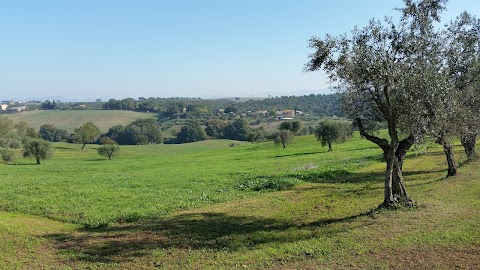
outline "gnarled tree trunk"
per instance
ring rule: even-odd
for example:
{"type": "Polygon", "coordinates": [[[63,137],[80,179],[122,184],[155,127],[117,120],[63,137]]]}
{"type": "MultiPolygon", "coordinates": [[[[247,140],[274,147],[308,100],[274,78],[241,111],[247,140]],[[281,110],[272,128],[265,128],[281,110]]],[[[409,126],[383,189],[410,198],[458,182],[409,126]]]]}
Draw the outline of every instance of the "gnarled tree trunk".
{"type": "Polygon", "coordinates": [[[393,190],[393,194],[397,201],[404,204],[408,206],[412,206],[413,202],[408,195],[406,188],[404,184],[402,171],[404,158],[408,150],[410,149],[414,142],[414,138],[413,135],[409,135],[408,137],[400,141],[395,155],[396,159],[394,165],[394,173],[392,182],[393,190]]]}
{"type": "Polygon", "coordinates": [[[469,162],[477,159],[479,157],[478,156],[475,149],[476,139],[476,133],[463,133],[460,138],[466,154],[467,156],[467,162],[469,162]]]}
{"type": "Polygon", "coordinates": [[[454,158],[453,147],[448,141],[445,136],[445,132],[443,132],[439,137],[436,142],[442,145],[443,147],[444,153],[445,153],[448,166],[447,173],[447,177],[454,176],[456,175],[457,171],[456,163],[454,158]]]}
{"type": "Polygon", "coordinates": [[[395,167],[394,165],[396,162],[395,152],[397,147],[396,144],[398,144],[394,142],[392,143],[391,143],[389,148],[386,154],[386,167],[384,183],[384,200],[382,204],[379,206],[384,207],[389,207],[393,205],[395,201],[394,199],[393,192],[393,178],[395,167]]]}
{"type": "Polygon", "coordinates": [[[382,139],[372,135],[368,134],[364,128],[360,119],[356,119],[357,126],[359,127],[360,134],[367,139],[378,145],[383,150],[383,154],[387,164],[385,173],[384,192],[384,202],[378,207],[391,207],[398,203],[408,206],[413,206],[413,202],[408,195],[403,179],[402,171],[404,158],[407,152],[414,142],[414,137],[411,135],[404,139],[399,141],[396,133],[391,135],[391,142],[389,143],[386,139],[382,139]]]}
{"type": "Polygon", "coordinates": [[[443,148],[445,153],[448,165],[447,177],[454,176],[456,175],[457,171],[455,160],[454,161],[453,147],[450,143],[446,142],[448,143],[443,144],[443,148]]]}

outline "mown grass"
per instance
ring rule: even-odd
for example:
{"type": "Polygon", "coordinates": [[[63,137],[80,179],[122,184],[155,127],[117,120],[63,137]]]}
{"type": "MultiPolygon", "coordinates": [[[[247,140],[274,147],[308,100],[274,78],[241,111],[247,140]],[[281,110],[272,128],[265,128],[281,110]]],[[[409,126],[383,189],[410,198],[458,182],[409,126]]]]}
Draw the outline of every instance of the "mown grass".
{"type": "MultiPolygon", "coordinates": [[[[373,211],[382,200],[382,172],[384,168],[378,148],[357,137],[335,148],[334,152],[328,153],[311,137],[300,138],[286,149],[276,148],[270,143],[227,147],[229,141],[213,141],[184,145],[139,146],[122,148],[122,157],[110,161],[97,157],[91,145],[87,151],[80,151],[78,145],[56,144],[56,157],[38,167],[28,160],[18,160],[17,165],[1,166],[1,206],[3,210],[32,214],[74,223],[64,223],[20,214],[0,213],[0,237],[7,245],[1,252],[0,268],[13,268],[138,269],[269,269],[453,269],[475,269],[479,268],[480,236],[480,173],[475,169],[480,163],[467,164],[461,167],[459,176],[445,179],[445,161],[440,149],[430,146],[425,156],[423,148],[408,155],[405,165],[405,176],[408,190],[420,206],[414,210],[373,211]],[[29,254],[18,264],[14,258],[19,254],[29,254]]],[[[462,153],[458,150],[457,157],[462,159],[462,153]]]]}
{"type": "Polygon", "coordinates": [[[41,125],[50,124],[58,128],[64,129],[71,132],[76,128],[87,122],[92,122],[103,132],[107,132],[110,127],[117,124],[126,125],[137,119],[144,119],[155,118],[155,114],[151,113],[143,113],[130,111],[118,110],[68,110],[50,111],[39,110],[6,115],[15,122],[24,121],[32,127],[38,130],[41,125]]]}
{"type": "Polygon", "coordinates": [[[144,218],[159,217],[175,211],[254,196],[263,191],[284,189],[292,186],[300,181],[331,181],[335,175],[348,173],[375,161],[369,154],[375,156],[379,153],[377,149],[366,146],[366,141],[356,140],[338,147],[338,152],[327,153],[312,137],[302,137],[286,149],[276,148],[270,142],[256,145],[246,143],[237,147],[228,147],[230,141],[217,140],[185,145],[122,146],[120,157],[110,160],[100,157],[95,150],[96,146],[89,146],[86,151],[81,151],[79,145],[60,143],[55,144],[55,155],[53,159],[45,161],[41,166],[34,165],[33,160],[20,159],[13,165],[3,166],[0,176],[2,180],[0,191],[0,209],[38,215],[64,221],[82,224],[88,227],[104,226],[114,222],[129,222],[144,218]],[[313,163],[318,167],[312,170],[300,171],[294,169],[313,163]]]}

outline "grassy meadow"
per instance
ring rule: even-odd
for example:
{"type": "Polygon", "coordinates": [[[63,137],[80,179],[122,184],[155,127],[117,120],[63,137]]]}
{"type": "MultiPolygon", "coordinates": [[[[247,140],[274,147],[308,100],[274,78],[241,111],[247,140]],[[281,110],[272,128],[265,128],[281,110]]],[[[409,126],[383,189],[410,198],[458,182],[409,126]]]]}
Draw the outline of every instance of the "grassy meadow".
{"type": "Polygon", "coordinates": [[[103,132],[107,132],[110,127],[120,124],[122,125],[126,125],[137,119],[142,119],[155,118],[156,114],[152,113],[145,113],[122,110],[38,110],[36,111],[30,111],[6,115],[9,118],[15,122],[24,121],[30,126],[38,130],[41,125],[48,124],[54,125],[55,127],[67,130],[68,132],[72,132],[76,128],[87,122],[92,122],[103,132]]]}
{"type": "MultiPolygon", "coordinates": [[[[334,146],[334,152],[328,152],[311,136],[299,137],[285,149],[274,146],[271,142],[255,144],[241,143],[231,148],[227,139],[175,145],[122,146],[120,156],[111,161],[96,154],[96,145],[88,145],[84,152],[76,144],[54,143],[54,157],[39,166],[32,160],[18,158],[13,165],[0,165],[0,256],[0,269],[213,269],[433,269],[478,269],[480,264],[480,172],[476,169],[480,162],[460,166],[458,176],[446,179],[446,163],[441,149],[434,145],[421,146],[407,155],[404,167],[406,186],[419,207],[410,210],[376,211],[383,198],[383,163],[380,149],[366,140],[360,139],[358,133],[346,143],[334,146]]],[[[456,157],[460,162],[465,159],[460,146],[456,146],[456,157]]]]}

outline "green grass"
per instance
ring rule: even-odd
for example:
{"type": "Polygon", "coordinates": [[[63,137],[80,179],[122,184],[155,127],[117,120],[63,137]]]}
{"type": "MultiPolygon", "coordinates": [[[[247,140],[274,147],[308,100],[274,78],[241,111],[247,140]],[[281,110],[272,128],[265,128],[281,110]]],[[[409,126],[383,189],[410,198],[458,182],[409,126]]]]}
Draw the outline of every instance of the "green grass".
{"type": "MultiPolygon", "coordinates": [[[[6,244],[0,250],[0,268],[12,269],[16,268],[135,269],[237,269],[359,269],[427,269],[478,268],[480,260],[480,173],[476,168],[480,162],[461,166],[457,177],[444,179],[446,165],[442,152],[434,144],[419,148],[408,155],[404,166],[407,189],[420,206],[414,210],[372,211],[382,200],[382,182],[384,166],[379,149],[357,135],[345,144],[334,145],[334,152],[328,152],[311,136],[299,138],[285,150],[270,143],[252,144],[246,143],[228,148],[229,140],[219,140],[180,145],[124,146],[120,157],[110,161],[97,155],[92,144],[83,152],[79,145],[55,144],[55,157],[38,166],[31,160],[18,159],[15,165],[0,165],[0,180],[0,241],[6,244]]],[[[464,159],[458,147],[457,158],[464,159]]]]}
{"type": "Polygon", "coordinates": [[[15,122],[23,121],[27,122],[30,126],[37,129],[44,124],[51,124],[58,128],[64,129],[71,132],[76,128],[89,121],[93,122],[102,132],[106,132],[111,126],[119,124],[126,125],[137,119],[143,119],[154,118],[156,114],[150,113],[144,113],[120,110],[76,110],[48,111],[38,110],[6,115],[15,122]]]}
{"type": "Polygon", "coordinates": [[[259,192],[287,188],[301,181],[330,181],[336,174],[345,174],[374,161],[367,155],[379,152],[376,148],[365,149],[366,141],[353,141],[348,144],[340,145],[338,152],[327,153],[312,137],[302,137],[286,149],[276,148],[271,142],[255,145],[246,143],[237,147],[228,147],[230,141],[224,140],[206,141],[194,144],[170,145],[122,146],[120,157],[109,160],[98,155],[94,149],[98,146],[92,145],[82,152],[79,145],[60,143],[55,144],[55,158],[46,161],[40,166],[35,166],[33,160],[18,159],[15,165],[4,166],[0,176],[3,182],[0,192],[0,209],[43,216],[63,221],[78,223],[90,227],[102,226],[117,221],[130,221],[144,218],[159,217],[171,212],[258,195],[259,192]],[[316,168],[308,171],[296,170],[310,164],[316,164],[316,168]]]}

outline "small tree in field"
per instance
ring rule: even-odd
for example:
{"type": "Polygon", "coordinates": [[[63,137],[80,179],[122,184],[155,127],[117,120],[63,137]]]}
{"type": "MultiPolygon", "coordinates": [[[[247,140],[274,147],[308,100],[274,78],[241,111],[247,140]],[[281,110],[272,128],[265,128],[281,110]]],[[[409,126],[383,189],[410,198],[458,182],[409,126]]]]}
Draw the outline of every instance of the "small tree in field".
{"type": "Polygon", "coordinates": [[[119,155],[120,148],[118,145],[112,144],[106,144],[108,145],[104,145],[98,148],[97,149],[98,154],[102,156],[108,157],[110,161],[113,158],[111,157],[115,157],[119,155]]]}
{"type": "Polygon", "coordinates": [[[480,20],[473,15],[463,11],[453,22],[450,22],[446,31],[446,38],[444,43],[447,44],[446,56],[450,80],[456,92],[456,98],[460,105],[455,108],[453,123],[448,127],[450,131],[460,136],[460,140],[467,156],[467,161],[472,161],[479,158],[475,150],[476,138],[480,131],[479,119],[480,113],[480,20]]]}
{"type": "Polygon", "coordinates": [[[50,143],[43,140],[37,139],[29,141],[25,144],[23,153],[23,157],[28,158],[35,158],[36,160],[36,164],[40,165],[40,161],[43,160],[48,159],[53,156],[53,151],[51,146],[50,143]]]}
{"type": "Polygon", "coordinates": [[[82,146],[82,150],[84,150],[87,143],[89,143],[93,142],[98,139],[101,134],[100,130],[99,129],[95,124],[91,122],[88,122],[78,128],[74,129],[74,138],[79,142],[83,144],[82,146]]]}
{"type": "Polygon", "coordinates": [[[292,131],[294,135],[300,135],[301,132],[304,127],[304,125],[302,121],[297,120],[295,121],[287,121],[280,123],[279,128],[279,130],[288,130],[292,131]]]}
{"type": "Polygon", "coordinates": [[[7,148],[0,151],[2,160],[7,164],[8,164],[14,161],[15,157],[13,150],[7,148]]]}
{"type": "Polygon", "coordinates": [[[274,134],[274,143],[277,144],[282,144],[282,145],[285,150],[286,146],[286,145],[290,144],[293,140],[294,136],[292,132],[289,130],[280,130],[274,134]]]}
{"type": "Polygon", "coordinates": [[[329,120],[328,119],[319,123],[315,130],[315,135],[317,139],[321,142],[322,146],[328,145],[329,149],[328,152],[333,151],[332,147],[332,143],[335,142],[339,143],[343,142],[347,139],[352,136],[352,130],[351,126],[347,123],[339,121],[329,120]]]}

